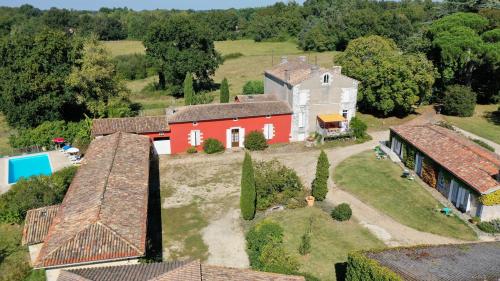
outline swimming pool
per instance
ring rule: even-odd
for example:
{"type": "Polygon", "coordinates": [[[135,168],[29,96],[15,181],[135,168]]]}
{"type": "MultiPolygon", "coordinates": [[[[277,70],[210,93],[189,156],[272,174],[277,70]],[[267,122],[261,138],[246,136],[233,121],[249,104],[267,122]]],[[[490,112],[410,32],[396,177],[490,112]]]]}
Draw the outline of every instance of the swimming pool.
{"type": "Polygon", "coordinates": [[[10,158],[8,161],[8,183],[12,184],[18,181],[21,177],[25,177],[25,178],[36,175],[50,175],[52,172],[52,170],[48,154],[38,154],[38,155],[22,157],[10,158]]]}

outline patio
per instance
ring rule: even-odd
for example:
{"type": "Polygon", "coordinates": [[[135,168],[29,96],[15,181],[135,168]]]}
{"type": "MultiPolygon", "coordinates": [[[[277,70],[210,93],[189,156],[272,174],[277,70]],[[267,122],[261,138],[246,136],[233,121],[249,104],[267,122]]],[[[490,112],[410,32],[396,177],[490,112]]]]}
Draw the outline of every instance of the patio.
{"type": "Polygon", "coordinates": [[[316,125],[317,129],[316,130],[318,134],[322,136],[322,141],[326,138],[334,138],[349,135],[350,132],[349,127],[349,123],[347,119],[343,116],[339,114],[320,114],[317,116],[316,125]]]}

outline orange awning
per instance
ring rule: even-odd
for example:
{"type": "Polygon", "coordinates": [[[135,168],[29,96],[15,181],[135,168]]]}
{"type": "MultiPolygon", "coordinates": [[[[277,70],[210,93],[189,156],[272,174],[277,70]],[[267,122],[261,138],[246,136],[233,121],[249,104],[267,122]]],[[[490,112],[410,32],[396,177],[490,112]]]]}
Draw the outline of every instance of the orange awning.
{"type": "Polygon", "coordinates": [[[317,118],[326,123],[333,122],[339,122],[347,120],[341,115],[339,114],[319,114],[317,118]]]}

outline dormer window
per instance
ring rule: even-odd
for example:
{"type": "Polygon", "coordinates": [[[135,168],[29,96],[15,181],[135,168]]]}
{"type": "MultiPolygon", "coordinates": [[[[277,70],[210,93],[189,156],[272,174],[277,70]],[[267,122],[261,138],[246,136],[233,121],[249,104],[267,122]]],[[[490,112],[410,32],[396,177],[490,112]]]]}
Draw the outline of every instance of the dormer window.
{"type": "Polygon", "coordinates": [[[331,74],[327,73],[323,75],[323,82],[324,86],[326,84],[330,84],[330,75],[331,74]]]}

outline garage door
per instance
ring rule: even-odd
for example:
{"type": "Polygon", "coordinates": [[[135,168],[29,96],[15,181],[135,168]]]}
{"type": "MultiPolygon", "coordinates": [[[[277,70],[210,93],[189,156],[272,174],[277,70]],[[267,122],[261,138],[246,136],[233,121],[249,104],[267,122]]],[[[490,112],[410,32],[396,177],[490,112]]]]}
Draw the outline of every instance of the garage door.
{"type": "Polygon", "coordinates": [[[153,144],[157,154],[159,155],[170,154],[171,154],[170,139],[163,139],[159,140],[154,140],[153,144]]]}

